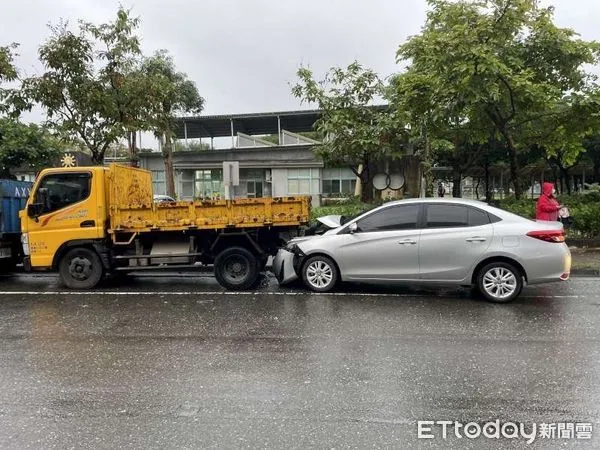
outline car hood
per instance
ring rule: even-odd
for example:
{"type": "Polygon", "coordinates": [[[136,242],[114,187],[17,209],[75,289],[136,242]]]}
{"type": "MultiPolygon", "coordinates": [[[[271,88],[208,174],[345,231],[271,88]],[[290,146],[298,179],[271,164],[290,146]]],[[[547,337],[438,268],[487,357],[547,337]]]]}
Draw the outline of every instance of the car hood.
{"type": "Polygon", "coordinates": [[[325,216],[317,218],[316,220],[328,227],[332,229],[337,228],[341,226],[341,222],[342,216],[340,215],[327,215],[329,216],[325,216]]]}
{"type": "Polygon", "coordinates": [[[341,215],[329,215],[315,219],[330,229],[322,234],[295,237],[287,242],[287,247],[296,244],[307,241],[313,239],[328,235],[335,234],[341,226],[340,224],[342,217],[341,215]]]}

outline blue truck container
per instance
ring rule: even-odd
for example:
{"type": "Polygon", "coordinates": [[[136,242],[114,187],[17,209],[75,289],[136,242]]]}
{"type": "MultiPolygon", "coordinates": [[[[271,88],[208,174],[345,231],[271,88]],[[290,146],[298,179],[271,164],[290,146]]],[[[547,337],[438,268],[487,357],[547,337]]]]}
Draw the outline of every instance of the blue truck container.
{"type": "Polygon", "coordinates": [[[19,262],[22,256],[22,249],[20,239],[21,231],[19,215],[19,211],[25,207],[32,183],[21,181],[2,179],[0,182],[0,269],[10,269],[19,262]]]}

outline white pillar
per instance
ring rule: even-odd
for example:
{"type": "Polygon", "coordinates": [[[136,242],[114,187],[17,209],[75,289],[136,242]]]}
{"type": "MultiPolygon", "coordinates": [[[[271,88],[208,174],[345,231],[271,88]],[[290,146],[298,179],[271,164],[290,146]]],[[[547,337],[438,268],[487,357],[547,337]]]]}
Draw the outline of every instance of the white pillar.
{"type": "Polygon", "coordinates": [[[281,123],[280,116],[277,116],[278,126],[278,144],[281,145],[282,145],[282,136],[281,123]]]}

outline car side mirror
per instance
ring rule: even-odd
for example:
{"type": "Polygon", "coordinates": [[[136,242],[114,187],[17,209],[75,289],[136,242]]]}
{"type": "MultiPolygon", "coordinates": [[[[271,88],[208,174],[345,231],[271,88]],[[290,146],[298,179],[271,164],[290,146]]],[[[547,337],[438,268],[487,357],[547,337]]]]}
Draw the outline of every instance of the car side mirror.
{"type": "Polygon", "coordinates": [[[355,233],[359,230],[358,226],[356,222],[354,222],[349,226],[349,230],[350,234],[354,234],[355,233]]]}

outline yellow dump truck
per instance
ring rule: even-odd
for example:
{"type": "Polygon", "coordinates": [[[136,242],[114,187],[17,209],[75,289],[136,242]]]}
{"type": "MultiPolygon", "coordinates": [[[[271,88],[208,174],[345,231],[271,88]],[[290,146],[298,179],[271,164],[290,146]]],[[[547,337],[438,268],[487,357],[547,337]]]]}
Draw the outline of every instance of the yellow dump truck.
{"type": "Polygon", "coordinates": [[[89,289],[97,285],[106,274],[117,274],[145,270],[193,269],[213,263],[215,276],[221,285],[230,289],[247,289],[254,285],[269,256],[281,245],[282,239],[294,234],[310,220],[310,197],[295,197],[202,201],[154,202],[151,175],[148,171],[114,164],[109,167],[90,167],[46,169],[39,174],[28,198],[26,209],[20,212],[25,268],[29,270],[57,270],[63,285],[75,289],[89,289]]]}

